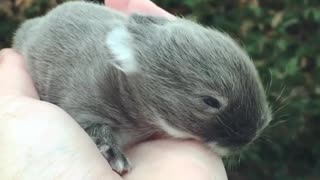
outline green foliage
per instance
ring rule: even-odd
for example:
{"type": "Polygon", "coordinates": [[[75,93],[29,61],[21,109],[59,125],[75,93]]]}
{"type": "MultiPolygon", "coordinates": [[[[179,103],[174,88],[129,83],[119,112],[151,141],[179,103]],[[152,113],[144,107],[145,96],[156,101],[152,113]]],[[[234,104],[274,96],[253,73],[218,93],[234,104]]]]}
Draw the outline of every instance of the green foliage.
{"type": "MultiPolygon", "coordinates": [[[[190,18],[203,24],[226,32],[236,39],[248,52],[254,61],[265,84],[269,99],[274,111],[274,119],[269,127],[255,143],[237,157],[226,160],[229,177],[232,180],[252,179],[307,180],[320,179],[320,122],[320,0],[228,0],[224,1],[214,0],[154,0],[154,2],[173,14],[190,18]]],[[[19,22],[24,19],[45,13],[54,4],[44,0],[34,0],[32,6],[22,9],[12,6],[5,7],[3,1],[0,2],[0,48],[10,46],[10,40],[19,22]]]]}

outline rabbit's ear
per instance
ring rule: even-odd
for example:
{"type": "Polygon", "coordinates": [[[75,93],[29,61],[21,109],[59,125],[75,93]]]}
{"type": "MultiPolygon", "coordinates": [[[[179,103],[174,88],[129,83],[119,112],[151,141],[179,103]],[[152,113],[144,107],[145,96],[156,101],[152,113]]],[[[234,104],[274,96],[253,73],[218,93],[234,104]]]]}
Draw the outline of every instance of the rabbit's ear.
{"type": "Polygon", "coordinates": [[[125,74],[134,73],[138,71],[138,65],[136,60],[135,57],[133,48],[131,47],[132,43],[132,38],[126,27],[122,26],[116,28],[110,32],[107,36],[106,43],[111,52],[114,57],[111,61],[111,64],[125,74]]]}
{"type": "Polygon", "coordinates": [[[129,23],[143,25],[147,26],[148,25],[163,25],[168,22],[169,22],[169,20],[163,17],[158,16],[144,15],[136,13],[135,13],[131,15],[130,15],[129,19],[129,23]]]}

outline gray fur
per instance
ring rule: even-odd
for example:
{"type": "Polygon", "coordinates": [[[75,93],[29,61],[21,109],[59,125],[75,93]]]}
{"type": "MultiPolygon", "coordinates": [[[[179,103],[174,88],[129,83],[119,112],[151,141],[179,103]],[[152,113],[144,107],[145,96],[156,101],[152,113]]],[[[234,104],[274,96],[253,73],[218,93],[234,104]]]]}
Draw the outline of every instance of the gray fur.
{"type": "Polygon", "coordinates": [[[42,100],[48,101],[58,105],[70,114],[92,137],[103,139],[104,143],[120,149],[114,151],[121,151],[125,146],[145,139],[155,133],[166,133],[159,125],[159,119],[164,119],[169,126],[189,134],[208,143],[213,143],[230,151],[241,148],[252,141],[271,119],[270,110],[267,103],[265,94],[257,72],[251,60],[246,54],[229,36],[214,29],[207,28],[185,19],[168,20],[160,17],[144,16],[135,14],[129,17],[102,6],[84,2],[69,2],[61,5],[42,17],[26,21],[17,32],[14,41],[14,48],[26,58],[33,78],[42,100]],[[125,27],[129,32],[132,39],[128,43],[138,64],[138,71],[130,73],[121,71],[113,62],[117,58],[106,44],[106,38],[113,28],[125,27]],[[211,96],[218,100],[221,106],[214,109],[203,102],[203,96],[211,96]]]}

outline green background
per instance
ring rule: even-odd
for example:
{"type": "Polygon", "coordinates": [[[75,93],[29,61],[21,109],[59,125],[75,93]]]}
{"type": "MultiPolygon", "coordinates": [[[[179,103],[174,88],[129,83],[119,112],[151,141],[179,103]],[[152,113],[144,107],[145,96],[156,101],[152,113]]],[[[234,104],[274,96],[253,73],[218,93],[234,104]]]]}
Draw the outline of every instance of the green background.
{"type": "MultiPolygon", "coordinates": [[[[224,160],[230,180],[245,180],[269,179],[290,180],[294,179],[309,180],[315,180],[320,179],[320,43],[320,0],[314,0],[200,0],[153,0],[157,4],[173,14],[192,19],[202,24],[213,27],[231,34],[248,52],[256,64],[267,90],[269,100],[273,108],[274,118],[271,124],[256,142],[246,150],[238,155],[224,160]]],[[[0,0],[0,48],[9,47],[12,36],[19,23],[25,19],[43,14],[56,5],[55,1],[49,0],[22,0],[19,5],[10,0],[0,0]]]]}

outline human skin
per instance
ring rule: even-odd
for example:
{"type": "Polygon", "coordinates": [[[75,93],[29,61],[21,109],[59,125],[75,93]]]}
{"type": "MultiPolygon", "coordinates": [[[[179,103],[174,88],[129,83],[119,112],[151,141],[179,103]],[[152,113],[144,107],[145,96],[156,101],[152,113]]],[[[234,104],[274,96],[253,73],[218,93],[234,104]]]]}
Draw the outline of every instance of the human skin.
{"type": "MultiPolygon", "coordinates": [[[[29,75],[23,58],[11,49],[5,49],[0,52],[0,145],[1,149],[0,158],[0,179],[79,179],[138,180],[151,179],[155,180],[162,179],[170,180],[189,179],[205,180],[218,179],[227,179],[223,164],[220,158],[201,144],[194,141],[172,140],[166,139],[147,142],[138,145],[128,150],[127,154],[133,165],[132,171],[124,176],[121,177],[113,171],[90,138],[85,132],[68,114],[58,107],[54,105],[40,100],[29,75]]],[[[152,12],[152,7],[158,16],[162,12],[166,12],[147,1],[131,1],[119,6],[114,4],[117,0],[109,0],[107,5],[114,8],[128,13],[133,12],[132,7],[137,11],[147,13],[152,12]],[[147,12],[143,9],[147,7],[147,12]]]]}

